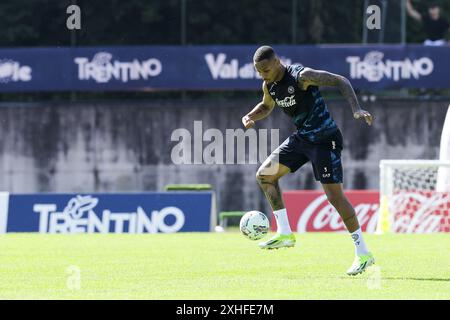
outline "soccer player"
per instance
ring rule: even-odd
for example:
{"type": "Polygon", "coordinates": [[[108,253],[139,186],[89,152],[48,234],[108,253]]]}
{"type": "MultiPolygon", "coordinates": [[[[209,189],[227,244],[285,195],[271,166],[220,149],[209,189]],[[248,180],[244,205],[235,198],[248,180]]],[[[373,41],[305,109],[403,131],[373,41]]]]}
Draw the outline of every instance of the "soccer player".
{"type": "Polygon", "coordinates": [[[367,249],[355,211],[343,193],[343,171],[341,163],[342,136],[340,131],[330,114],[318,88],[320,86],[336,86],[351,106],[354,118],[365,120],[367,124],[371,126],[373,118],[370,113],[360,108],[354,91],[350,83],[345,77],[325,71],[316,70],[298,65],[283,65],[271,46],[262,46],[255,51],[253,59],[254,66],[264,80],[262,85],[263,100],[241,119],[246,129],[253,127],[255,122],[268,116],[277,105],[292,118],[297,130],[280,145],[263,163],[256,173],[256,178],[272,209],[277,223],[277,234],[268,240],[259,244],[262,249],[275,249],[285,247],[294,247],[296,240],[291,230],[278,181],[281,177],[288,173],[294,172],[308,161],[312,162],[315,179],[321,183],[329,201],[340,215],[353,240],[355,247],[355,259],[351,267],[347,270],[347,274],[354,275],[364,272],[366,268],[374,263],[374,257],[367,249]]]}

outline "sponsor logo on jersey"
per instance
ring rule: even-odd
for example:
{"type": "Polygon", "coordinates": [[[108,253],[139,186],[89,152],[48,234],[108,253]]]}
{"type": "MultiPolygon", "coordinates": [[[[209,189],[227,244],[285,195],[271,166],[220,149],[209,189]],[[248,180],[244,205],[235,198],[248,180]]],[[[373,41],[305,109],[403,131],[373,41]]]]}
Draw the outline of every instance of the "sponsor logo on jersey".
{"type": "Polygon", "coordinates": [[[293,86],[289,86],[288,88],[288,92],[289,94],[293,94],[295,90],[293,86]]]}
{"type": "Polygon", "coordinates": [[[275,100],[278,106],[285,108],[290,107],[296,104],[295,95],[292,95],[287,97],[282,100],[279,100],[277,97],[275,100]]]}

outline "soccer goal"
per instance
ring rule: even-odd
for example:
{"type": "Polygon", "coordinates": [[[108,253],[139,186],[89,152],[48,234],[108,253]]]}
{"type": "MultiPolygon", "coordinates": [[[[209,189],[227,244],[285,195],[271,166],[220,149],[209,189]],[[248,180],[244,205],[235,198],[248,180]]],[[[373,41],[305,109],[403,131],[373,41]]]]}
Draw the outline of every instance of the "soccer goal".
{"type": "Polygon", "coordinates": [[[378,234],[385,232],[404,233],[421,233],[450,232],[450,161],[428,160],[380,160],[380,210],[377,230],[378,234]]]}

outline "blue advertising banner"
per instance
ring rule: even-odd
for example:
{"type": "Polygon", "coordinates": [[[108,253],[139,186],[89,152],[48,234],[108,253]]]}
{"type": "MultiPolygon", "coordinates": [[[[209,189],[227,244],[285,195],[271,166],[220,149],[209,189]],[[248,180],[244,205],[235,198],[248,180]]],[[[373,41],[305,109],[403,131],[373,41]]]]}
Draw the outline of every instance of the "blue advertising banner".
{"type": "MultiPolygon", "coordinates": [[[[32,48],[0,49],[0,92],[47,91],[128,90],[141,91],[166,90],[259,90],[261,86],[261,79],[255,71],[252,62],[252,57],[257,45],[236,45],[234,46],[145,46],[53,48],[32,48]]],[[[430,88],[450,88],[450,82],[450,46],[434,47],[418,45],[327,45],[305,46],[281,45],[273,46],[285,64],[297,63],[313,68],[326,70],[343,75],[351,81],[355,88],[365,89],[430,88]]]]}
{"type": "Polygon", "coordinates": [[[95,194],[10,194],[12,195],[2,194],[0,198],[0,233],[11,232],[70,233],[144,233],[199,232],[209,232],[215,224],[214,197],[212,192],[165,192],[163,193],[95,194]]]}

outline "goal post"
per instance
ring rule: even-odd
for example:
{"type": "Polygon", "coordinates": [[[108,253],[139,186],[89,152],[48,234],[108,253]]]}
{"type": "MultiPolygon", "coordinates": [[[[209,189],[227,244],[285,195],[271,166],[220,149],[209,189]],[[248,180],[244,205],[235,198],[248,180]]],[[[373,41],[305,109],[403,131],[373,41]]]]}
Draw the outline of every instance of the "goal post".
{"type": "Polygon", "coordinates": [[[380,160],[380,209],[377,230],[378,235],[385,232],[406,233],[419,233],[450,232],[450,183],[450,161],[432,160],[380,160]]]}

